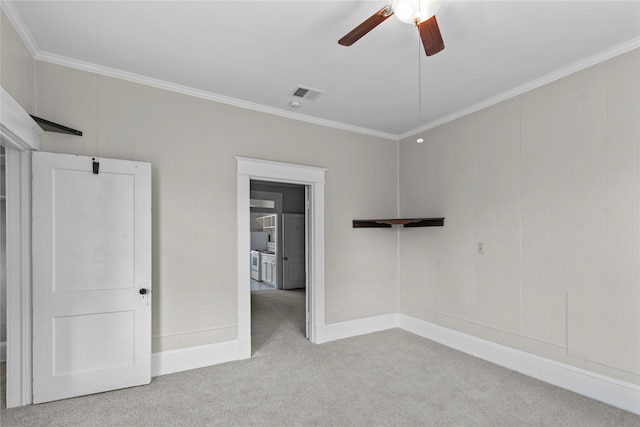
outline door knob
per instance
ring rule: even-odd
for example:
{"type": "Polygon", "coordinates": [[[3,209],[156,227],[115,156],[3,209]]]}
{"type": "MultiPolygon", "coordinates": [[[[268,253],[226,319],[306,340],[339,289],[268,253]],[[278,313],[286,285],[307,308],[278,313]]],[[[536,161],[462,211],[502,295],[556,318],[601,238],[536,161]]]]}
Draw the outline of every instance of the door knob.
{"type": "Polygon", "coordinates": [[[284,261],[288,260],[288,257],[283,257],[283,260],[286,260],[284,261]]]}
{"type": "Polygon", "coordinates": [[[149,291],[149,290],[145,288],[141,288],[139,291],[140,294],[143,295],[147,294],[149,291]]]}

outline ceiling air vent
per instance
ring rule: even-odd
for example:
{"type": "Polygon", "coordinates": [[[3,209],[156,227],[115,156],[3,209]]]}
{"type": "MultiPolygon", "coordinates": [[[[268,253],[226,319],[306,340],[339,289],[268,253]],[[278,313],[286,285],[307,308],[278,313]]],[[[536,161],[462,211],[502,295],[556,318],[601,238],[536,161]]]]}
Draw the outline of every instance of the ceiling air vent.
{"type": "Polygon", "coordinates": [[[300,86],[297,86],[290,94],[290,96],[298,98],[303,98],[312,101],[314,101],[324,92],[317,90],[300,86]]]}

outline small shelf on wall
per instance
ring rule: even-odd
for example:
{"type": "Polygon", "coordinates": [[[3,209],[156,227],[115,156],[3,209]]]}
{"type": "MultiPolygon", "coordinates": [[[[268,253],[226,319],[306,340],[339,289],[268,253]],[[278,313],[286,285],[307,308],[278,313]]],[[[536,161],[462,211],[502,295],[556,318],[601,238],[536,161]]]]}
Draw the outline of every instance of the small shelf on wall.
{"type": "Polygon", "coordinates": [[[48,120],[32,115],[31,116],[34,121],[45,131],[61,133],[73,135],[77,136],[81,136],[83,135],[82,131],[76,130],[60,124],[52,122],[48,120]]]}
{"type": "Polygon", "coordinates": [[[402,225],[406,228],[417,227],[423,227],[444,226],[444,218],[400,218],[396,219],[367,219],[353,220],[353,228],[390,228],[394,225],[402,225]]]}

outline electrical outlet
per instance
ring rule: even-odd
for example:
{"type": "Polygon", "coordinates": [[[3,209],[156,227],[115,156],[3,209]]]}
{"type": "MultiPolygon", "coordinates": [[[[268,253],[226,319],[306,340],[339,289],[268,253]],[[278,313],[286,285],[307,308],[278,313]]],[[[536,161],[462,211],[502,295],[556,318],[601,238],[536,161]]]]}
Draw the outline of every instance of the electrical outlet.
{"type": "Polygon", "coordinates": [[[479,242],[477,244],[477,250],[478,254],[482,254],[481,255],[485,254],[484,245],[483,243],[479,242]]]}

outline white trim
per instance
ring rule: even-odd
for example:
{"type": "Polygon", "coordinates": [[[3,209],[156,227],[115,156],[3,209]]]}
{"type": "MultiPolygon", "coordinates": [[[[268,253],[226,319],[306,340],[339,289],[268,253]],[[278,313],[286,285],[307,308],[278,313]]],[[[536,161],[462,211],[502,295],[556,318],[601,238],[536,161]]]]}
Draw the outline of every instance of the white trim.
{"type": "Polygon", "coordinates": [[[248,158],[236,156],[237,164],[237,173],[240,175],[248,175],[257,180],[266,180],[280,182],[289,182],[296,181],[307,184],[312,183],[320,183],[324,184],[326,168],[286,163],[267,160],[248,158]]]}
{"type": "Polygon", "coordinates": [[[397,327],[409,332],[506,368],[625,410],[640,415],[640,386],[595,373],[566,364],[515,349],[399,313],[395,313],[325,325],[326,341],[332,341],[390,329],[397,327]]]}
{"type": "MultiPolygon", "coordinates": [[[[316,176],[318,180],[308,186],[310,205],[307,210],[309,214],[308,225],[308,230],[310,241],[308,259],[308,272],[307,290],[311,289],[308,301],[310,318],[309,325],[309,340],[313,343],[319,344],[325,342],[325,245],[324,176],[326,169],[322,169],[321,176],[316,176]]],[[[316,172],[320,175],[320,168],[316,172]]]]}
{"type": "Polygon", "coordinates": [[[228,362],[238,360],[239,350],[239,342],[236,340],[225,342],[206,345],[156,353],[152,353],[151,366],[151,373],[152,377],[205,367],[228,362]]]}
{"type": "Polygon", "coordinates": [[[28,405],[32,402],[31,347],[31,208],[31,165],[30,150],[38,150],[40,146],[40,135],[43,131],[28,114],[4,89],[0,87],[0,142],[6,149],[6,189],[7,211],[6,215],[7,241],[7,294],[6,315],[7,319],[6,358],[6,408],[28,405]]]}
{"type": "MultiPolygon", "coordinates": [[[[405,315],[396,313],[330,324],[325,326],[325,342],[347,338],[391,329],[398,328],[509,369],[625,410],[640,415],[640,386],[622,381],[495,343],[405,315]]],[[[221,343],[153,354],[152,361],[152,376],[156,376],[203,367],[236,360],[239,353],[239,341],[230,341],[221,343]]]]}
{"type": "Polygon", "coordinates": [[[344,123],[311,116],[230,97],[199,89],[116,69],[102,66],[54,54],[40,51],[33,57],[38,60],[105,76],[119,79],[169,91],[225,104],[245,109],[252,110],[327,127],[338,129],[394,141],[398,140],[396,135],[344,123]]]}
{"type": "Polygon", "coordinates": [[[153,78],[41,51],[37,45],[33,37],[12,4],[8,2],[2,1],[0,7],[4,9],[9,19],[34,59],[128,81],[200,98],[255,111],[262,112],[318,125],[352,132],[394,141],[399,141],[473,113],[552,82],[584,69],[640,47],[640,36],[624,43],[536,79],[498,95],[409,131],[397,135],[310,116],[246,101],[153,78]]]}
{"type": "Polygon", "coordinates": [[[414,136],[419,133],[426,131],[476,112],[540,87],[592,66],[603,62],[637,48],[640,48],[640,36],[629,41],[560,69],[541,77],[509,90],[498,95],[473,105],[409,131],[403,133],[397,136],[398,140],[402,140],[414,136]]]}
{"type": "Polygon", "coordinates": [[[6,15],[25,45],[33,58],[38,54],[39,50],[34,38],[28,29],[12,2],[8,1],[0,1],[0,9],[4,9],[6,15]]]}
{"type": "Polygon", "coordinates": [[[31,374],[31,288],[31,179],[30,152],[6,148],[6,193],[8,202],[6,215],[7,233],[7,340],[6,401],[7,408],[26,405],[32,403],[31,374]]]}
{"type": "Polygon", "coordinates": [[[315,167],[248,158],[237,157],[237,234],[238,238],[237,251],[238,303],[238,323],[239,359],[249,358],[251,354],[251,336],[250,271],[249,257],[250,247],[250,217],[249,213],[250,183],[251,179],[267,181],[308,185],[311,200],[310,215],[310,235],[308,285],[311,299],[309,340],[316,344],[324,342],[325,285],[324,287],[324,189],[325,173],[327,169],[315,167]]]}
{"type": "Polygon", "coordinates": [[[41,51],[30,32],[12,3],[1,1],[0,8],[4,9],[7,16],[34,59],[123,80],[186,95],[200,98],[246,109],[275,115],[291,119],[380,138],[395,141],[399,140],[397,135],[334,121],[323,119],[242,100],[170,82],[95,64],[47,52],[41,51]]]}
{"type": "Polygon", "coordinates": [[[237,257],[237,272],[238,282],[237,287],[238,343],[239,359],[251,358],[251,324],[250,319],[251,313],[250,290],[250,262],[248,256],[250,251],[250,178],[246,175],[240,175],[240,169],[238,166],[237,187],[237,236],[238,240],[237,247],[238,252],[237,257]],[[245,232],[247,236],[245,239],[245,232]]]}
{"type": "Polygon", "coordinates": [[[640,37],[638,37],[575,63],[476,104],[468,107],[409,131],[397,135],[310,116],[229,97],[141,75],[41,51],[19,14],[11,2],[1,1],[0,8],[4,9],[9,19],[34,59],[145,85],[238,107],[261,112],[328,127],[395,141],[399,141],[473,113],[554,81],[632,50],[640,47],[640,37]]]}
{"type": "MultiPolygon", "coordinates": [[[[149,77],[94,64],[46,52],[40,51],[33,57],[38,60],[145,85],[187,95],[255,111],[271,114],[291,119],[394,141],[399,141],[489,107],[565,77],[569,75],[640,47],[640,36],[627,42],[572,64],[473,105],[398,135],[343,123],[319,118],[242,100],[149,77]]],[[[29,43],[25,42],[30,49],[29,43]]]]}
{"type": "MultiPolygon", "coordinates": [[[[242,359],[242,353],[240,339],[226,342],[156,353],[152,354],[152,377],[214,365],[242,359]]],[[[398,327],[398,313],[389,314],[326,325],[324,329],[326,334],[325,342],[381,331],[398,327]]]]}
{"type": "Polygon", "coordinates": [[[0,87],[0,137],[2,141],[2,145],[22,151],[25,150],[40,150],[40,134],[45,133],[36,122],[31,117],[4,89],[0,87]]]}
{"type": "Polygon", "coordinates": [[[326,337],[326,342],[382,331],[399,327],[399,322],[398,313],[382,315],[330,324],[325,325],[326,337]]]}
{"type": "Polygon", "coordinates": [[[399,313],[399,327],[407,331],[455,349],[540,380],[600,401],[636,414],[640,414],[640,386],[622,381],[538,356],[453,330],[405,315],[399,313]]]}

